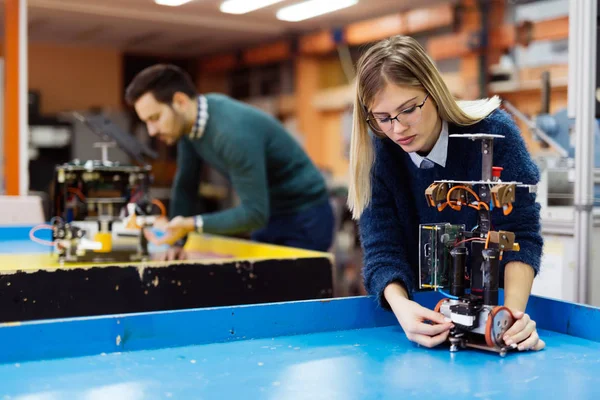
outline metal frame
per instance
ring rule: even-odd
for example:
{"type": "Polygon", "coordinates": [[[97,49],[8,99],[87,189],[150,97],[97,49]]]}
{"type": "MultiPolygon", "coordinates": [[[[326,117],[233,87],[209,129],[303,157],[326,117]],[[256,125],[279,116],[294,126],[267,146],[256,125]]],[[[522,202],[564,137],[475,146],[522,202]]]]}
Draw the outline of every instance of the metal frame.
{"type": "Polygon", "coordinates": [[[578,302],[590,304],[590,289],[588,285],[590,279],[591,242],[593,195],[593,161],[595,112],[596,68],[597,0],[579,0],[570,2],[569,15],[569,71],[568,94],[569,110],[575,118],[575,136],[576,140],[575,157],[575,171],[576,175],[574,191],[576,258],[577,284],[576,289],[578,302]]]}

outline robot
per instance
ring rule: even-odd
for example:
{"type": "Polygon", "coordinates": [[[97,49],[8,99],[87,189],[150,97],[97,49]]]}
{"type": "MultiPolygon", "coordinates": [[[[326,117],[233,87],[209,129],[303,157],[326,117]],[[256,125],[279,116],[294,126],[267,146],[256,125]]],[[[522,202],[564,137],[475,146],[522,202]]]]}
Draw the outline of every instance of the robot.
{"type": "Polygon", "coordinates": [[[101,116],[86,117],[75,113],[76,118],[87,125],[93,132],[104,138],[115,140],[98,143],[94,146],[102,149],[102,159],[83,162],[76,160],[56,167],[54,175],[53,212],[54,216],[51,221],[53,253],[60,263],[88,261],[100,262],[105,261],[141,261],[149,259],[148,242],[144,234],[144,229],[152,225],[158,215],[166,216],[165,206],[158,200],[150,198],[149,189],[152,182],[151,166],[144,163],[143,156],[157,157],[155,153],[138,142],[127,133],[122,131],[109,120],[101,116]],[[108,160],[108,148],[115,146],[115,141],[134,160],[140,165],[124,165],[108,160]]]}
{"type": "Polygon", "coordinates": [[[536,192],[536,185],[530,185],[519,182],[504,182],[500,179],[502,168],[493,166],[493,139],[502,139],[504,135],[486,134],[460,134],[449,137],[482,141],[482,176],[480,181],[463,181],[447,180],[435,181],[424,191],[428,205],[441,211],[447,206],[459,212],[463,206],[478,210],[478,225],[470,231],[463,225],[454,225],[447,223],[421,224],[419,237],[420,243],[419,281],[420,289],[439,291],[446,296],[436,305],[435,310],[450,318],[455,326],[449,334],[450,351],[454,352],[467,347],[493,351],[503,356],[514,347],[505,347],[502,337],[516,320],[509,309],[498,304],[499,265],[504,253],[508,251],[520,251],[513,232],[491,230],[490,206],[502,209],[505,216],[511,213],[517,187],[525,187],[531,192],[536,192]]]}

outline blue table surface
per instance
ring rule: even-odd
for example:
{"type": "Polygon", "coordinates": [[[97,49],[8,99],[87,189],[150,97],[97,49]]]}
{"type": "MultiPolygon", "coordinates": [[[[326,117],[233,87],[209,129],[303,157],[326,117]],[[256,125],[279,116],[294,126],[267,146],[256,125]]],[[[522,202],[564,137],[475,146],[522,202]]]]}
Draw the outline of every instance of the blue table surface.
{"type": "Polygon", "coordinates": [[[481,399],[534,399],[549,395],[551,399],[600,399],[600,344],[546,331],[540,332],[548,342],[548,350],[536,353],[512,354],[503,359],[493,353],[474,351],[450,353],[445,349],[425,349],[411,345],[397,326],[367,329],[310,334],[146,351],[100,355],[62,360],[29,362],[0,366],[0,399],[112,399],[195,399],[212,398],[235,399],[241,398],[290,399],[350,399],[411,398],[434,399],[466,398],[481,399]]]}
{"type": "MultiPolygon", "coordinates": [[[[547,394],[553,399],[600,399],[600,309],[534,297],[528,309],[548,347],[540,352],[513,352],[502,358],[495,353],[470,349],[451,354],[446,346],[430,349],[416,346],[407,340],[393,315],[376,307],[370,297],[353,298],[173,311],[0,325],[0,399],[42,400],[77,399],[202,399],[206,398],[323,399],[352,399],[411,398],[436,399],[463,398],[486,399],[534,399],[547,394]]],[[[415,300],[431,308],[439,299],[438,293],[419,293],[415,300]]]]}

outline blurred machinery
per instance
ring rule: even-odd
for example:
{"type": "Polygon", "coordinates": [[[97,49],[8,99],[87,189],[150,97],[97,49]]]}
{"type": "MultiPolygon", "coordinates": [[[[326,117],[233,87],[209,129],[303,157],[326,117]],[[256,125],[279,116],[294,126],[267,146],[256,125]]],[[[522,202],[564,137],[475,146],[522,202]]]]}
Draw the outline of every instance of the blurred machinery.
{"type": "MultiPolygon", "coordinates": [[[[561,109],[553,114],[549,113],[550,105],[550,77],[547,72],[542,74],[542,85],[541,112],[532,118],[525,115],[508,101],[504,100],[503,107],[529,128],[535,139],[541,142],[544,149],[533,157],[541,173],[536,199],[541,205],[542,232],[545,244],[541,271],[533,282],[532,294],[550,297],[568,301],[579,301],[600,306],[600,292],[590,290],[587,299],[579,298],[584,286],[592,288],[597,286],[600,281],[600,256],[592,247],[589,259],[584,262],[578,260],[582,256],[577,244],[578,231],[577,226],[578,215],[582,209],[589,209],[591,219],[589,236],[590,244],[600,236],[600,120],[597,112],[592,125],[593,133],[588,139],[588,144],[593,139],[592,157],[589,162],[593,162],[591,193],[582,199],[590,206],[578,205],[576,193],[578,177],[576,159],[577,140],[582,140],[583,134],[576,132],[576,118],[569,117],[568,109],[561,109]],[[586,268],[579,272],[582,266],[586,268]]],[[[581,240],[588,241],[581,234],[581,240]]]]}
{"type": "Polygon", "coordinates": [[[149,189],[152,182],[151,167],[144,163],[144,156],[157,157],[154,152],[137,141],[129,134],[121,130],[109,120],[100,115],[86,117],[75,113],[76,118],[87,125],[91,130],[106,141],[94,145],[102,150],[102,159],[82,162],[78,160],[56,166],[54,173],[52,218],[49,225],[34,226],[30,234],[31,239],[38,242],[43,242],[35,237],[34,232],[40,229],[52,229],[52,241],[48,243],[60,262],[91,261],[134,261],[148,259],[148,244],[142,229],[151,225],[158,214],[166,215],[165,207],[160,201],[151,199],[149,195],[149,189]],[[111,162],[108,157],[108,148],[118,144],[138,165],[126,165],[116,162],[111,162]]]}
{"type": "Polygon", "coordinates": [[[492,230],[491,209],[498,208],[506,215],[511,214],[518,188],[524,188],[531,192],[536,192],[536,185],[501,180],[502,168],[493,166],[494,139],[503,139],[503,135],[481,134],[449,135],[456,140],[481,140],[482,174],[480,181],[465,181],[445,180],[433,182],[427,189],[425,194],[428,205],[441,211],[447,207],[460,212],[463,206],[476,209],[478,213],[478,224],[469,231],[464,225],[452,225],[447,223],[427,224],[420,225],[420,239],[419,288],[437,290],[447,297],[436,305],[436,310],[452,320],[454,327],[449,334],[450,352],[467,347],[496,351],[503,357],[511,348],[504,344],[503,336],[516,320],[509,308],[499,305],[500,262],[506,251],[520,251],[514,232],[492,230]]]}
{"type": "MultiPolygon", "coordinates": [[[[547,216],[551,206],[573,206],[574,202],[575,170],[575,136],[573,132],[575,125],[575,119],[568,116],[567,109],[562,109],[554,114],[549,113],[550,78],[548,73],[543,73],[542,78],[543,83],[542,102],[542,112],[532,119],[525,115],[509,102],[504,99],[503,104],[506,109],[529,127],[535,138],[554,151],[536,157],[536,162],[540,168],[541,176],[537,199],[547,216]]],[[[595,207],[600,206],[600,120],[596,119],[593,132],[594,140],[594,198],[593,203],[595,207]]]]}

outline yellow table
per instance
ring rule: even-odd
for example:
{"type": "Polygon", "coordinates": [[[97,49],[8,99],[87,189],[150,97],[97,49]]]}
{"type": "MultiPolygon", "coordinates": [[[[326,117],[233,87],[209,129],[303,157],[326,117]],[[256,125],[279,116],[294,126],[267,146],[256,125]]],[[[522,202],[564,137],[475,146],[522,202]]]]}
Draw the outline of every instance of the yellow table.
{"type": "Polygon", "coordinates": [[[197,259],[178,261],[149,261],[145,262],[97,263],[84,262],[60,265],[47,248],[28,240],[28,227],[16,228],[0,228],[0,322],[37,319],[167,310],[327,298],[333,294],[332,271],[334,263],[332,254],[251,242],[246,240],[206,235],[190,235],[185,249],[202,256],[197,259]]]}

